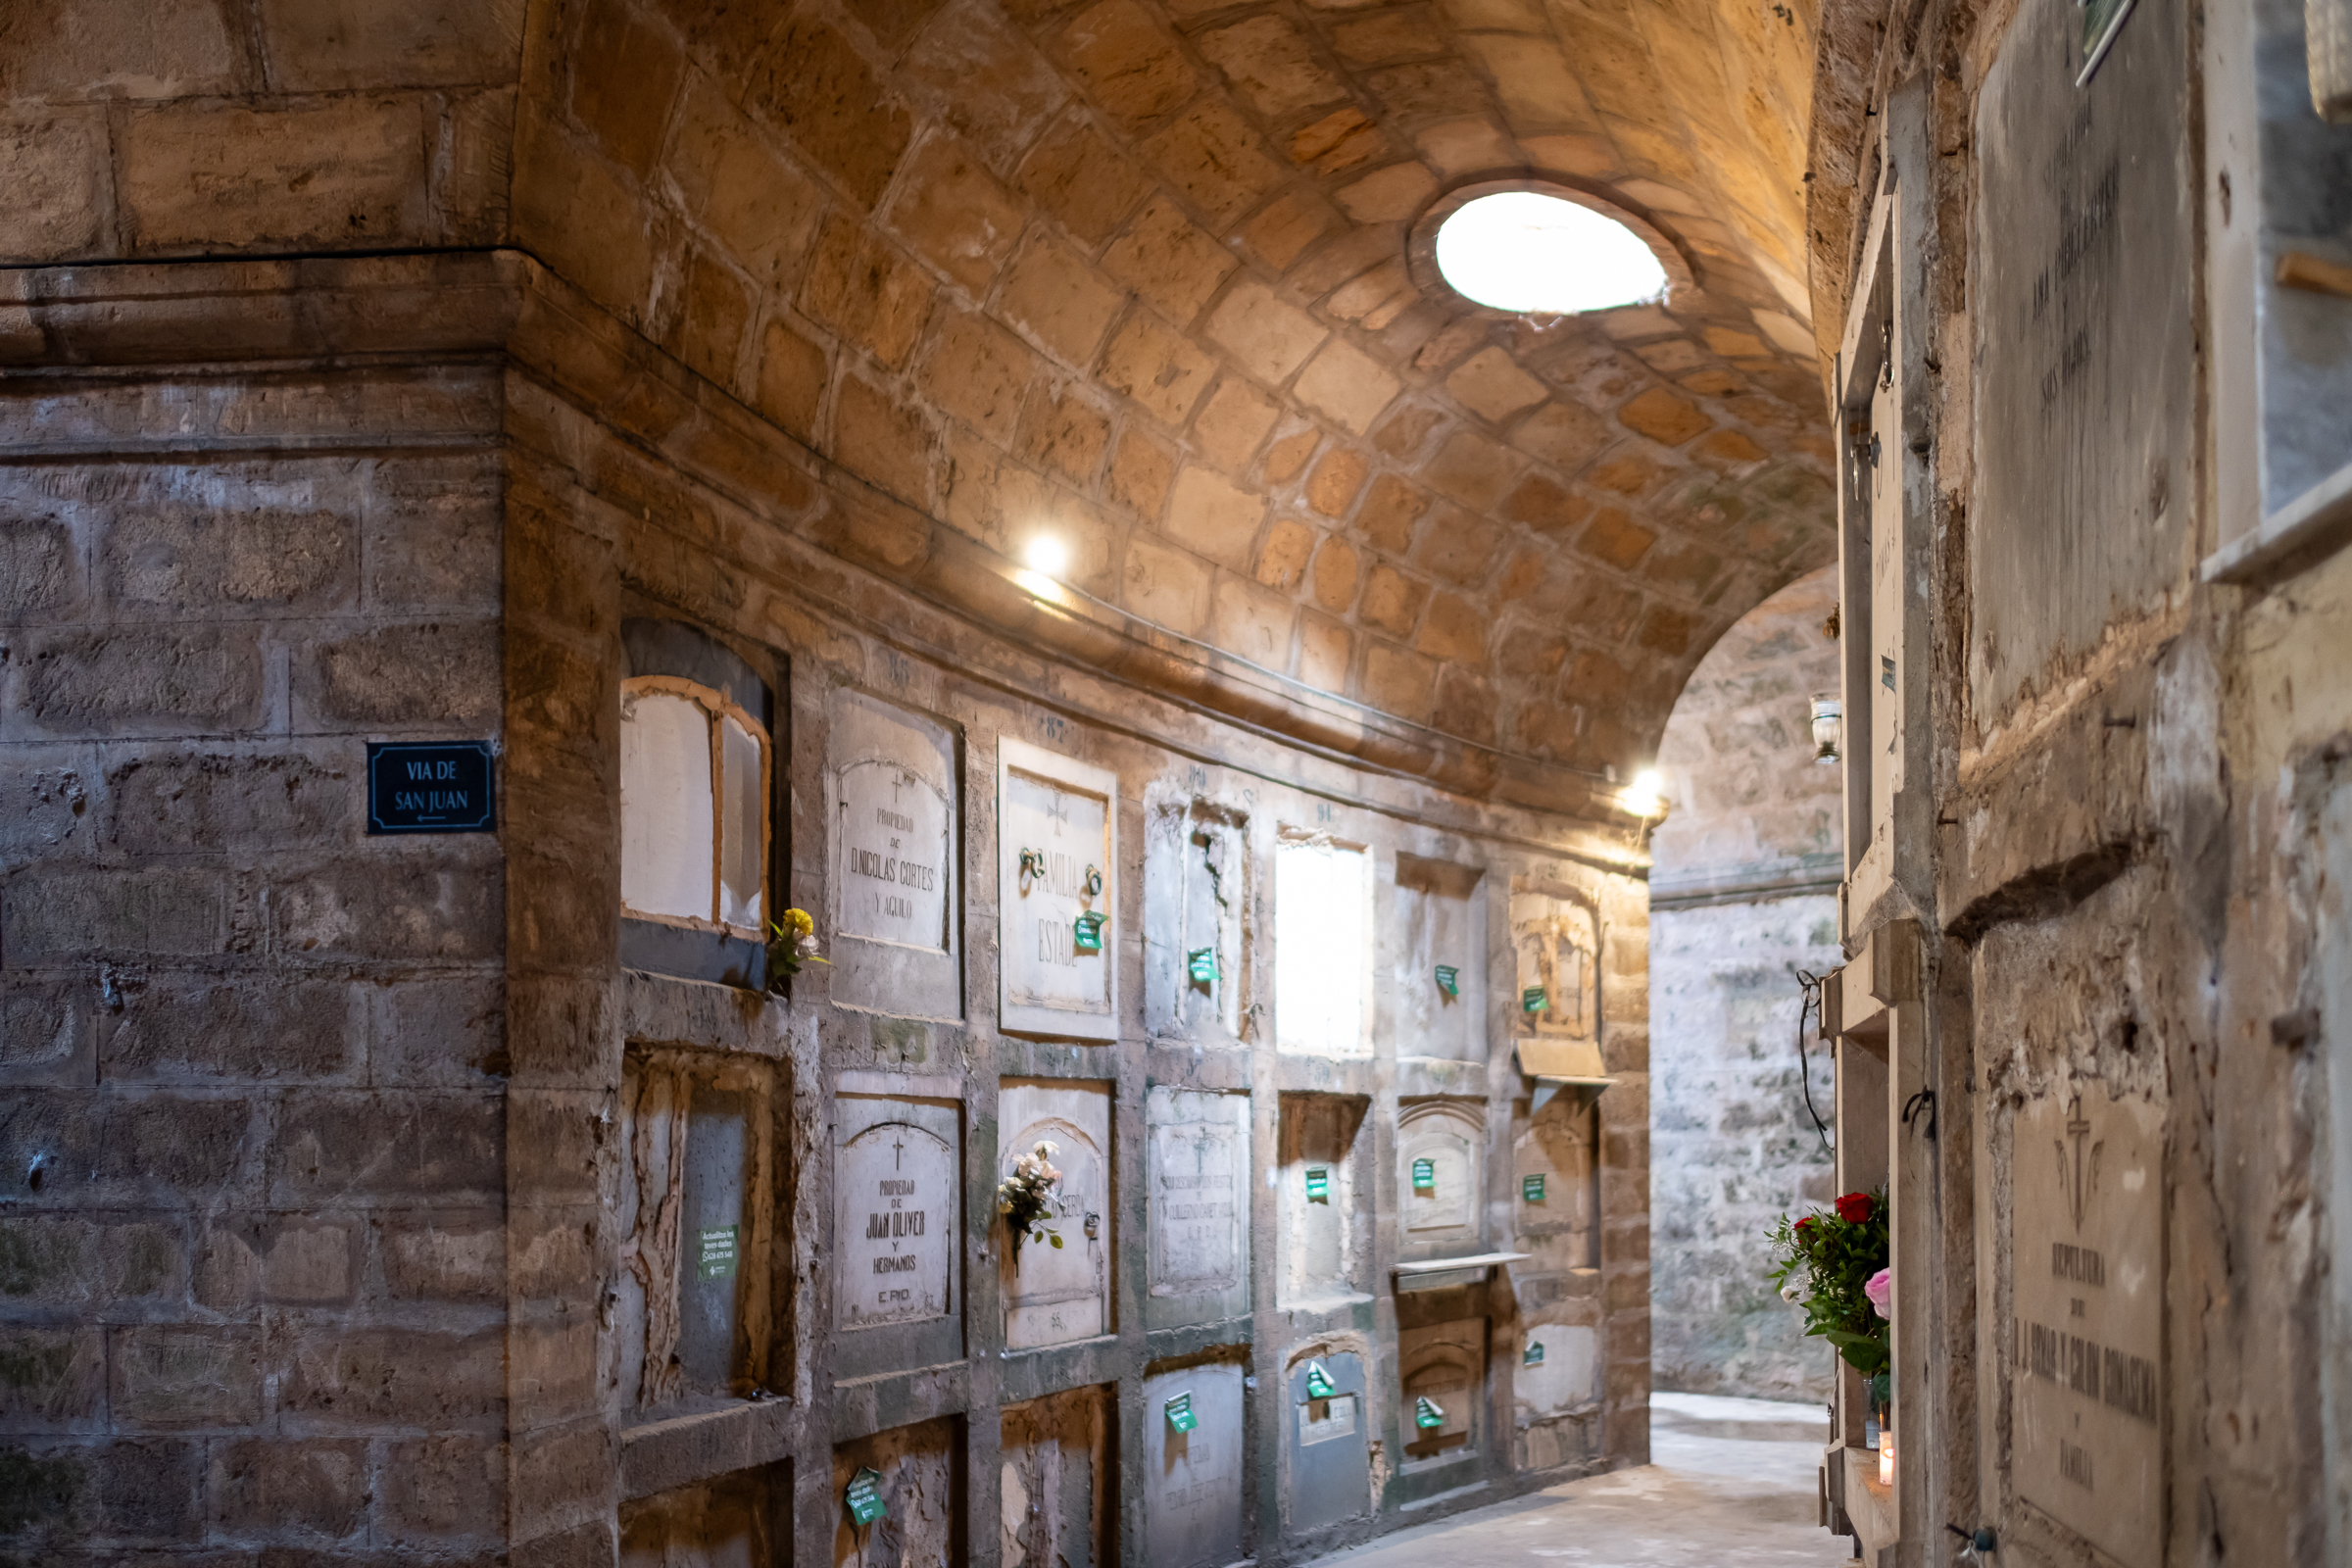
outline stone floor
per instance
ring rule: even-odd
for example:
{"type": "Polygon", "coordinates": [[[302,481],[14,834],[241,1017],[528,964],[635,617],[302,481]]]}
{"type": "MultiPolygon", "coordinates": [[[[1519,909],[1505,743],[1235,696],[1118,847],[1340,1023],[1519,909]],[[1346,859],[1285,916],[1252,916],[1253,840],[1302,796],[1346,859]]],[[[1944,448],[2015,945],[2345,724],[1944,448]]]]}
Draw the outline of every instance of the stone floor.
{"type": "Polygon", "coordinates": [[[1819,1405],[1660,1393],[1652,1396],[1652,1465],[1566,1484],[1390,1536],[1366,1546],[1321,1560],[1348,1568],[1425,1568],[1435,1560],[1449,1568],[1486,1568],[1540,1559],[1592,1568],[1744,1568],[1748,1565],[1836,1565],[1850,1560],[1852,1543],[1818,1526],[1816,1472],[1828,1423],[1819,1405]]]}

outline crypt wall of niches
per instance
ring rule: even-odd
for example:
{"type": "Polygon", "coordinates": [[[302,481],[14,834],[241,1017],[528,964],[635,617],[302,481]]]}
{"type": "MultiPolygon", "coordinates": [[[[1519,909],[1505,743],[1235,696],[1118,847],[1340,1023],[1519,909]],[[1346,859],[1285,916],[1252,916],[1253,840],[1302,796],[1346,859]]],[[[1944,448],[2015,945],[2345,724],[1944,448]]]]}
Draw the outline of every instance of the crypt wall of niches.
{"type": "Polygon", "coordinates": [[[1311,754],[1079,667],[1050,663],[820,556],[730,555],[727,501],[518,385],[507,511],[511,922],[576,921],[581,942],[511,956],[516,1080],[509,1118],[571,1116],[596,1192],[582,1275],[532,1297],[519,1257],[551,1227],[527,1170],[510,1183],[518,1319],[550,1325],[529,1364],[550,1398],[515,1415],[536,1449],[601,1433],[626,1558],[891,1562],[1216,1564],[1292,1559],[1449,1508],[1646,1454],[1646,907],[1639,828],[1500,808],[1311,754]],[[999,1209],[999,1187],[1041,1142],[1061,1179],[1018,1245],[999,1209]],[[755,938],[792,906],[811,914],[818,955],[788,976],[755,938]],[[529,1066],[533,1038],[569,1029],[593,1044],[567,1085],[529,1066]],[[1536,1042],[1584,1048],[1606,1081],[1563,1082],[1536,1042]]]}

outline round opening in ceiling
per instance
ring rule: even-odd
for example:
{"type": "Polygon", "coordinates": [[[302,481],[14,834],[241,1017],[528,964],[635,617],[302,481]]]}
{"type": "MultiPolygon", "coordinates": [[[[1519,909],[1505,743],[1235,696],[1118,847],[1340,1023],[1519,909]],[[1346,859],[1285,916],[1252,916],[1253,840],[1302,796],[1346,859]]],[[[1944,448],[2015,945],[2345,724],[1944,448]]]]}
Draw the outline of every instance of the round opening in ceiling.
{"type": "Polygon", "coordinates": [[[1435,261],[1447,285],[1477,304],[1514,313],[1559,315],[1597,311],[1654,301],[1666,294],[1668,275],[1652,249],[1627,225],[1571,200],[1522,189],[1485,195],[1464,204],[1445,219],[1435,237],[1435,261]]]}

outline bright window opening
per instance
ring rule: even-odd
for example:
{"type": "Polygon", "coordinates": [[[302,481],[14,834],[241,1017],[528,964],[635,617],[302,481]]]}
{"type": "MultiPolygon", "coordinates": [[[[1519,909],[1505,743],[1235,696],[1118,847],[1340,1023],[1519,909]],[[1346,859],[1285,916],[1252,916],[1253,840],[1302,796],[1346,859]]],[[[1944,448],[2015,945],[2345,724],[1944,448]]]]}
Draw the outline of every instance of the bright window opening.
{"type": "Polygon", "coordinates": [[[1572,201],[1529,190],[1478,197],[1453,213],[1440,225],[1435,244],[1436,265],[1449,286],[1476,303],[1514,313],[1559,315],[1597,311],[1653,301],[1664,296],[1669,279],[1650,247],[1624,224],[1572,201]]]}
{"type": "Polygon", "coordinates": [[[765,936],[766,803],[769,791],[768,740],[762,725],[716,691],[680,678],[653,675],[624,681],[621,729],[622,902],[632,914],[760,938],[765,936]]]}

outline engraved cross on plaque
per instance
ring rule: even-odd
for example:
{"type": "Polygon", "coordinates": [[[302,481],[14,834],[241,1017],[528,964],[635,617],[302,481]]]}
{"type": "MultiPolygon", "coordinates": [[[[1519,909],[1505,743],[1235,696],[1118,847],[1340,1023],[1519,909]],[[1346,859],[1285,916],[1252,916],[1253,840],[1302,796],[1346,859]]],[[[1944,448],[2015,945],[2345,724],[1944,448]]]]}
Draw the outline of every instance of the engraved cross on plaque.
{"type": "Polygon", "coordinates": [[[892,1146],[894,1150],[894,1170],[903,1170],[903,1152],[905,1146],[902,1138],[895,1138],[892,1146]]]}
{"type": "Polygon", "coordinates": [[[2082,1228],[2088,1189],[2096,1179],[2100,1144],[2088,1144],[2090,1125],[2077,1099],[2064,1130],[2074,1146],[2070,1169],[2066,1143],[2056,1144],[2061,1185],[2065,1192],[2074,1229],[2079,1233],[2082,1228]]]}

